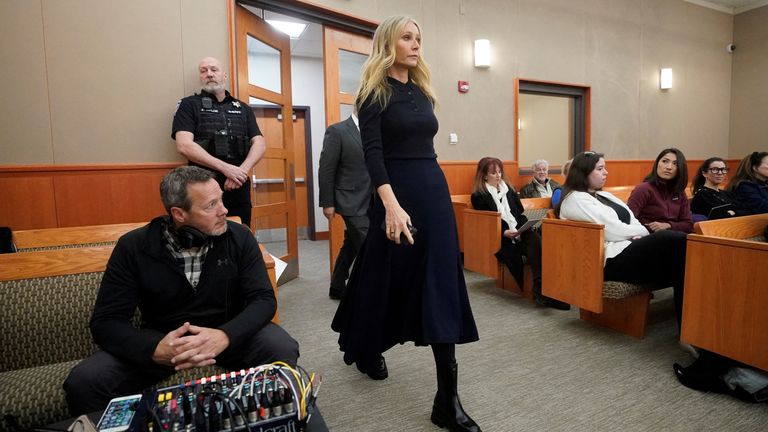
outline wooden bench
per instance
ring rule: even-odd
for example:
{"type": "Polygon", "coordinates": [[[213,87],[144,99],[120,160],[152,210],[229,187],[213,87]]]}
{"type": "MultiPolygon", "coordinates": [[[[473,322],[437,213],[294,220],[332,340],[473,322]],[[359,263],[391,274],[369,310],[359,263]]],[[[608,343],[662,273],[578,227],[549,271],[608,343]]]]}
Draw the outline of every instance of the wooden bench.
{"type": "Polygon", "coordinates": [[[768,222],[768,214],[757,215],[699,222],[694,225],[694,233],[688,236],[686,260],[686,272],[681,339],[693,345],[768,371],[768,326],[766,319],[768,308],[768,272],[765,267],[768,263],[768,244],[763,236],[768,222]]]}
{"type": "Polygon", "coordinates": [[[26,252],[60,248],[113,245],[123,234],[146,225],[146,222],[136,223],[114,224],[87,226],[40,229],[16,231],[13,233],[14,241],[19,252],[26,252]]]}
{"type": "MultiPolygon", "coordinates": [[[[70,418],[62,384],[73,366],[97,350],[90,333],[89,322],[103,275],[112,252],[113,246],[88,247],[51,249],[41,251],[0,255],[0,303],[3,307],[3,317],[0,323],[3,353],[0,363],[0,418],[12,418],[25,430],[70,418]]],[[[202,375],[224,372],[217,366],[186,370],[170,377],[157,386],[163,387],[202,375]]]]}
{"type": "MultiPolygon", "coordinates": [[[[523,276],[524,280],[523,287],[519,286],[505,265],[498,261],[494,254],[501,248],[501,217],[499,212],[475,210],[471,208],[471,203],[467,203],[467,208],[463,208],[463,226],[464,268],[488,276],[496,280],[496,285],[501,288],[518,294],[527,298],[533,298],[533,281],[529,266],[524,266],[523,276]]],[[[542,219],[551,206],[551,200],[547,198],[521,199],[525,210],[524,214],[530,219],[542,219]]]]}
{"type": "MultiPolygon", "coordinates": [[[[88,226],[41,229],[16,231],[13,235],[19,253],[23,253],[55,249],[92,247],[101,246],[113,246],[123,234],[146,225],[146,221],[138,223],[111,224],[88,226]]],[[[278,293],[276,282],[275,264],[274,259],[260,243],[260,248],[276,298],[278,293]]],[[[236,223],[240,223],[240,216],[231,216],[226,219],[236,223]]],[[[279,323],[279,308],[273,318],[274,323],[279,323]]]]}
{"type": "Polygon", "coordinates": [[[648,311],[652,290],[659,287],[604,280],[603,274],[604,264],[604,226],[599,224],[547,218],[542,221],[542,283],[544,295],[570,304],[580,308],[580,319],[611,328],[639,339],[644,337],[648,311]]]}

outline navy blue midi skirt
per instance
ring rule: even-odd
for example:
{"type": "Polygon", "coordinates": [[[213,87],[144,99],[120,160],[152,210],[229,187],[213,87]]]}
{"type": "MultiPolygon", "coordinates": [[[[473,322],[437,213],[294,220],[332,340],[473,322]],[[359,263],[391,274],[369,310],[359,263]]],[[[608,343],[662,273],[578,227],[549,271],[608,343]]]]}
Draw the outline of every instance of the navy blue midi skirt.
{"type": "Polygon", "coordinates": [[[381,227],[385,217],[385,210],[377,196],[369,209],[370,226],[367,237],[355,261],[344,298],[341,302],[332,323],[332,329],[340,333],[339,344],[348,365],[358,361],[369,362],[396,344],[412,341],[419,345],[438,343],[466,343],[478,340],[478,334],[468,299],[459,250],[455,217],[445,176],[435,159],[410,159],[406,160],[389,160],[385,162],[391,186],[400,205],[410,215],[412,224],[417,229],[414,245],[398,245],[389,240],[381,227]]]}

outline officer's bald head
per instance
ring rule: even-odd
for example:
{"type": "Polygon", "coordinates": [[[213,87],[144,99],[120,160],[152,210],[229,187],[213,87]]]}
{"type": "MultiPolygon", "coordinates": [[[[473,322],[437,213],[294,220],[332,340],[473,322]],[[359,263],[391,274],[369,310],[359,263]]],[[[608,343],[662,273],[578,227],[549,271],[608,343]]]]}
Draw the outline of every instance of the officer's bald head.
{"type": "Polygon", "coordinates": [[[210,93],[224,92],[226,86],[227,75],[224,70],[220,61],[213,57],[206,57],[199,62],[198,69],[201,84],[204,90],[210,93]]]}

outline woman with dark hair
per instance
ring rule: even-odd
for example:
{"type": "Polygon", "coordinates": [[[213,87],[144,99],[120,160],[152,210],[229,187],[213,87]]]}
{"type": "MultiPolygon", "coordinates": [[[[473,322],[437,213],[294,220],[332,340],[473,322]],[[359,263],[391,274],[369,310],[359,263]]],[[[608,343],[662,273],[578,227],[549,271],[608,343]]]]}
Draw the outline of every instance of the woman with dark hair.
{"type": "Polygon", "coordinates": [[[686,233],[692,232],[693,226],[691,211],[685,191],[688,181],[687,162],[682,152],[674,147],[660,151],[651,170],[642,183],[633,189],[627,202],[629,207],[640,222],[652,232],[669,229],[686,233]]]}
{"type": "Polygon", "coordinates": [[[525,255],[531,267],[533,279],[533,291],[535,300],[538,305],[563,310],[570,310],[570,305],[541,295],[541,239],[539,233],[532,229],[528,229],[522,233],[517,230],[529,220],[523,214],[524,208],[514,188],[508,184],[503,168],[503,164],[501,160],[491,157],[484,157],[478,163],[471,198],[473,209],[500,212],[502,230],[501,247],[496,254],[497,259],[506,265],[520,287],[523,287],[523,255],[525,255]]]}
{"type": "Polygon", "coordinates": [[[694,195],[690,205],[691,210],[693,214],[700,215],[709,219],[717,219],[731,217],[735,216],[739,214],[735,200],[729,192],[720,189],[718,185],[722,184],[729,170],[722,158],[716,157],[711,157],[703,162],[693,178],[691,189],[694,195]]]}
{"type": "Polygon", "coordinates": [[[732,194],[746,214],[755,214],[768,213],[768,152],[753,152],[742,160],[734,176],[729,185],[728,190],[732,194]]]}
{"type": "Polygon", "coordinates": [[[651,234],[635,217],[626,204],[612,194],[601,190],[608,175],[603,155],[592,151],[581,153],[575,156],[565,183],[563,198],[557,211],[559,217],[563,219],[595,223],[604,225],[604,279],[608,280],[642,284],[650,283],[665,287],[672,286],[674,291],[675,310],[679,329],[681,323],[685,267],[686,234],[671,230],[660,230],[651,234]]]}

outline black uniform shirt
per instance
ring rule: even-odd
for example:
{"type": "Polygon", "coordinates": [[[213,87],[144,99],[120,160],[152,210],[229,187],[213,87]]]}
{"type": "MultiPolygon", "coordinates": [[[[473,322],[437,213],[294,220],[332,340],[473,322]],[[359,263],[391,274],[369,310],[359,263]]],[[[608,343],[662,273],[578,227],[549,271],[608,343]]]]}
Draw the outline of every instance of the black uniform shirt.
{"type": "Polygon", "coordinates": [[[225,91],[226,96],[222,102],[218,102],[214,95],[203,90],[198,94],[189,96],[181,100],[174,116],[172,128],[172,138],[175,139],[176,132],[181,131],[186,131],[194,134],[195,138],[199,138],[201,134],[200,125],[200,116],[203,97],[209,97],[212,101],[212,105],[211,109],[216,110],[224,116],[245,116],[245,123],[247,131],[246,135],[249,140],[256,136],[262,135],[251,109],[247,104],[232,97],[228,91],[225,91]]]}

